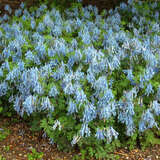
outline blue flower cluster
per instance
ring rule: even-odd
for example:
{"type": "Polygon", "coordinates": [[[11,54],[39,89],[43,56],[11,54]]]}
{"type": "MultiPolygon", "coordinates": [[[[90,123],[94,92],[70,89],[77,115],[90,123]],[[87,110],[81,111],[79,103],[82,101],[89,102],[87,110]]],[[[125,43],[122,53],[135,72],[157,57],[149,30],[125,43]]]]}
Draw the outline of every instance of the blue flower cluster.
{"type": "MultiPolygon", "coordinates": [[[[6,14],[0,18],[0,97],[5,97],[8,102],[12,104],[17,113],[23,116],[26,112],[28,116],[35,112],[46,111],[50,114],[62,108],[58,104],[58,99],[64,97],[66,107],[62,115],[70,116],[80,124],[81,128],[77,134],[73,138],[72,145],[76,144],[82,137],[86,137],[93,136],[98,139],[104,140],[106,139],[109,144],[113,138],[117,139],[119,134],[114,128],[115,126],[108,125],[109,120],[117,117],[118,123],[123,123],[126,127],[126,135],[131,136],[135,132],[136,126],[134,122],[135,112],[135,106],[142,107],[144,104],[146,108],[141,116],[138,129],[141,132],[153,127],[158,127],[155,117],[160,115],[160,80],[159,76],[160,62],[160,18],[156,3],[150,4],[151,10],[149,15],[144,11],[143,13],[134,5],[135,1],[129,0],[127,5],[123,2],[115,10],[111,10],[102,14],[98,14],[97,8],[90,5],[80,9],[75,7],[66,10],[62,13],[54,8],[49,11],[45,5],[41,5],[37,10],[31,13],[26,9],[24,2],[15,12],[12,18],[6,14]],[[130,23],[126,23],[125,18],[121,15],[126,15],[127,11],[134,15],[130,19],[130,23]],[[138,103],[138,98],[146,99],[151,97],[150,101],[152,105],[146,103],[138,103]],[[91,123],[97,124],[92,128],[91,123]]],[[[61,120],[57,120],[53,127],[55,131],[58,125],[63,131],[61,120]]],[[[4,9],[11,15],[12,10],[7,4],[4,9]]],[[[136,2],[141,6],[144,2],[136,2]]]]}

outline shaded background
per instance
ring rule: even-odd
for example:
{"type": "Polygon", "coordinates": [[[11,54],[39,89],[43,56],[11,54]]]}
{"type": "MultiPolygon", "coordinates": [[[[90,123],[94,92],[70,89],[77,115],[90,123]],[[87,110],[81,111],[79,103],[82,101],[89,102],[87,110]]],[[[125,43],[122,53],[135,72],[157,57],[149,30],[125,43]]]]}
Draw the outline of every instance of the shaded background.
{"type": "MultiPolygon", "coordinates": [[[[91,4],[92,5],[96,6],[100,9],[99,10],[105,9],[109,9],[114,8],[120,4],[120,2],[127,2],[127,0],[83,0],[83,2],[82,2],[84,6],[87,5],[91,4]]],[[[34,6],[39,4],[39,0],[0,0],[0,8],[1,14],[5,13],[4,10],[4,6],[7,4],[9,4],[12,9],[14,10],[19,7],[20,3],[23,2],[27,2],[27,5],[30,6],[34,6]]],[[[70,0],[64,0],[67,2],[65,3],[70,3],[70,0]]],[[[63,1],[61,0],[55,0],[58,1],[63,1]]],[[[47,0],[49,1],[51,1],[49,0],[47,0]]],[[[51,0],[52,1],[54,0],[51,0]]]]}

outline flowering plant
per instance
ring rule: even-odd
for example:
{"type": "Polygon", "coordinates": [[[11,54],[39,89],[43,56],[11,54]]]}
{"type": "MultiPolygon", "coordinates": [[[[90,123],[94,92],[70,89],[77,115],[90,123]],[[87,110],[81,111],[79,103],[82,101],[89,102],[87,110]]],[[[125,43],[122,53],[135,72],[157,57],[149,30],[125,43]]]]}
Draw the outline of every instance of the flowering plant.
{"type": "MultiPolygon", "coordinates": [[[[158,121],[160,113],[160,78],[159,74],[160,64],[160,22],[158,9],[160,8],[160,3],[156,2],[136,2],[129,0],[127,6],[124,2],[114,10],[104,11],[99,14],[97,8],[90,5],[85,7],[78,3],[62,12],[54,8],[47,10],[47,6],[43,4],[37,9],[32,8],[32,12],[26,9],[24,3],[15,11],[15,15],[11,18],[6,14],[0,18],[0,95],[2,103],[11,106],[22,117],[27,116],[29,117],[37,113],[41,115],[41,126],[44,130],[44,134],[49,136],[51,144],[57,143],[59,148],[70,148],[77,145],[81,148],[90,145],[97,148],[95,152],[90,148],[88,151],[90,155],[100,158],[105,157],[105,147],[112,146],[120,146],[120,143],[125,144],[126,139],[130,138],[135,141],[141,137],[150,129],[157,132],[159,125],[158,121]]],[[[8,5],[5,8],[9,15],[12,11],[8,5]]],[[[127,143],[130,144],[130,139],[127,143]]]]}

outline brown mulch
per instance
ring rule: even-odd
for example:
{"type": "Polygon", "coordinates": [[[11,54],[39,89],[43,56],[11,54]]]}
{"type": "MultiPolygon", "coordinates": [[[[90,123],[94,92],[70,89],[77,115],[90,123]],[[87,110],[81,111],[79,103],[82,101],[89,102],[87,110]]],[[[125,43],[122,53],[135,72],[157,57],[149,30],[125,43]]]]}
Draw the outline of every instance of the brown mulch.
{"type": "Polygon", "coordinates": [[[5,118],[7,119],[0,119],[0,128],[6,128],[10,130],[10,134],[4,140],[0,141],[0,155],[1,155],[8,160],[27,160],[27,154],[32,153],[32,149],[35,148],[37,152],[41,152],[45,153],[43,157],[43,160],[68,160],[72,159],[72,154],[70,153],[63,153],[59,151],[58,151],[56,147],[52,145],[50,145],[47,139],[41,138],[41,133],[35,133],[33,134],[30,129],[28,125],[23,122],[22,121],[14,123],[11,122],[11,119],[5,118]],[[4,148],[6,147],[9,146],[10,150],[6,152],[4,148]]]}
{"type": "MultiPolygon", "coordinates": [[[[51,145],[49,144],[47,139],[41,138],[40,133],[32,133],[28,125],[22,121],[16,122],[13,123],[9,118],[2,119],[0,119],[0,127],[1,129],[6,128],[10,130],[10,133],[4,140],[0,141],[0,155],[1,155],[8,160],[27,160],[27,155],[28,153],[32,153],[32,148],[35,148],[37,152],[42,152],[44,153],[43,160],[71,160],[73,156],[74,155],[79,153],[73,152],[75,153],[64,153],[57,150],[56,146],[51,145]],[[4,148],[6,147],[9,146],[9,150],[6,151],[4,148]]],[[[140,149],[135,149],[131,151],[129,151],[126,149],[121,149],[115,152],[115,154],[119,155],[121,160],[160,160],[160,145],[156,145],[150,148],[149,148],[144,151],[138,150],[140,149]]]]}

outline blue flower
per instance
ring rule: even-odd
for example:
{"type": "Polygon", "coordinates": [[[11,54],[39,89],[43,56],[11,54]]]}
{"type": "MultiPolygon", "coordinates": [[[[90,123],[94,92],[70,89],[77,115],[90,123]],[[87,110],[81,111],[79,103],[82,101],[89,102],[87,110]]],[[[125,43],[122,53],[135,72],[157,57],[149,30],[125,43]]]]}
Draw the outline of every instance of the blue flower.
{"type": "Polygon", "coordinates": [[[87,77],[86,77],[89,83],[93,84],[92,85],[93,87],[93,85],[96,80],[94,75],[90,70],[87,74],[87,77]]]}
{"type": "Polygon", "coordinates": [[[48,51],[48,56],[51,57],[55,56],[56,52],[53,48],[49,48],[48,51]]]}
{"type": "Polygon", "coordinates": [[[139,131],[143,132],[144,131],[147,129],[145,125],[145,122],[143,121],[142,120],[139,124],[139,131]]]}
{"type": "Polygon", "coordinates": [[[15,12],[15,16],[18,17],[22,14],[22,10],[19,8],[20,9],[16,9],[15,12]]]}
{"type": "Polygon", "coordinates": [[[65,27],[65,29],[67,33],[71,33],[72,31],[71,25],[68,23],[67,24],[65,27]]]}
{"type": "Polygon", "coordinates": [[[25,35],[29,36],[30,32],[27,30],[25,30],[24,33],[25,35]]]}
{"type": "Polygon", "coordinates": [[[159,20],[159,12],[157,10],[155,13],[155,16],[154,16],[157,21],[159,20]]]}
{"type": "Polygon", "coordinates": [[[16,112],[20,114],[21,103],[22,101],[20,97],[16,96],[15,101],[14,99],[14,104],[13,104],[15,111],[18,111],[16,112]]]}
{"type": "Polygon", "coordinates": [[[36,23],[34,19],[31,20],[31,24],[30,24],[32,29],[34,29],[36,25],[36,23]]]}
{"type": "Polygon", "coordinates": [[[52,69],[50,64],[45,64],[44,66],[40,67],[39,72],[40,72],[40,76],[44,78],[49,77],[49,76],[52,72],[52,69]]]}
{"type": "Polygon", "coordinates": [[[98,105],[101,106],[108,104],[114,97],[114,96],[111,89],[107,89],[102,97],[100,94],[99,97],[98,105]]]}
{"type": "Polygon", "coordinates": [[[45,29],[45,28],[44,24],[40,22],[37,28],[38,33],[39,32],[43,32],[45,29]]]}
{"type": "Polygon", "coordinates": [[[160,85],[157,90],[157,92],[156,97],[159,102],[160,100],[160,85]]]}
{"type": "Polygon", "coordinates": [[[54,139],[53,138],[49,138],[49,143],[50,145],[54,145],[54,139]]]}
{"type": "Polygon", "coordinates": [[[160,28],[159,24],[158,23],[154,23],[152,26],[151,30],[153,31],[151,32],[157,32],[160,28]]]}
{"type": "Polygon", "coordinates": [[[23,61],[19,61],[18,64],[18,69],[19,71],[23,71],[24,69],[24,65],[25,65],[23,61]]]}
{"type": "Polygon", "coordinates": [[[97,41],[99,39],[100,31],[96,26],[93,30],[92,40],[95,41],[97,41]]]}
{"type": "Polygon", "coordinates": [[[151,6],[154,10],[157,6],[157,2],[155,2],[151,4],[151,6]]]}
{"type": "Polygon", "coordinates": [[[124,95],[125,97],[127,102],[132,102],[134,97],[135,99],[137,96],[138,91],[137,90],[135,86],[134,88],[133,88],[129,91],[126,92],[125,90],[124,95]]]}
{"type": "Polygon", "coordinates": [[[69,69],[73,69],[72,68],[75,62],[75,60],[74,56],[73,56],[69,57],[69,59],[67,65],[69,69]]]}
{"type": "MultiPolygon", "coordinates": [[[[84,10],[84,17],[89,19],[90,17],[90,12],[86,10],[84,10]]],[[[84,7],[84,9],[85,9],[85,8],[84,7]]]]}
{"type": "Polygon", "coordinates": [[[10,15],[12,12],[12,10],[8,4],[4,6],[6,7],[4,9],[9,12],[10,15]]]}
{"type": "Polygon", "coordinates": [[[6,48],[5,47],[2,53],[4,58],[6,59],[10,57],[11,56],[11,52],[10,49],[6,48]]]}
{"type": "Polygon", "coordinates": [[[43,42],[44,40],[44,39],[38,32],[34,32],[32,36],[34,42],[41,42],[39,41],[43,42]]]}
{"type": "Polygon", "coordinates": [[[15,97],[12,95],[11,95],[8,100],[9,102],[10,103],[14,101],[15,97]]]}
{"type": "Polygon", "coordinates": [[[94,105],[90,103],[90,104],[85,105],[85,107],[83,115],[83,122],[87,123],[91,121],[96,118],[97,113],[96,115],[96,109],[94,105]]]}
{"type": "Polygon", "coordinates": [[[46,26],[50,27],[54,26],[53,22],[49,14],[47,12],[46,16],[45,16],[43,21],[46,26]]]}
{"type": "Polygon", "coordinates": [[[35,92],[41,95],[44,93],[43,89],[40,83],[37,83],[33,89],[33,92],[35,92]]]}
{"type": "Polygon", "coordinates": [[[132,69],[127,69],[129,70],[123,70],[123,72],[127,74],[127,79],[131,81],[132,81],[134,77],[132,71],[132,69]]]}
{"type": "Polygon", "coordinates": [[[54,72],[55,73],[51,76],[56,80],[58,80],[62,79],[65,74],[65,65],[62,63],[61,67],[56,70],[58,71],[54,72]]]}
{"type": "Polygon", "coordinates": [[[64,92],[66,95],[70,95],[75,93],[75,87],[74,86],[71,82],[67,84],[66,83],[65,87],[63,87],[64,92]]]}
{"type": "Polygon", "coordinates": [[[156,35],[153,37],[153,43],[155,46],[159,46],[160,42],[160,36],[156,35]]]}
{"type": "Polygon", "coordinates": [[[111,89],[114,82],[113,78],[112,80],[111,78],[109,82],[109,86],[111,89]]]}
{"type": "Polygon", "coordinates": [[[77,2],[82,2],[82,0],[77,0],[77,2]]]}
{"type": "Polygon", "coordinates": [[[61,126],[62,127],[60,122],[61,121],[57,120],[54,122],[54,125],[52,127],[53,130],[55,130],[58,126],[59,130],[61,130],[61,126]]]}
{"type": "Polygon", "coordinates": [[[0,82],[0,97],[6,95],[7,92],[9,88],[7,83],[6,82],[2,82],[1,84],[0,82]]]}
{"type": "Polygon", "coordinates": [[[155,73],[152,67],[147,67],[145,72],[144,76],[143,80],[144,78],[144,81],[148,81],[153,77],[155,73]]]}
{"type": "Polygon", "coordinates": [[[4,69],[0,68],[0,77],[3,77],[3,70],[4,69]]]}
{"type": "Polygon", "coordinates": [[[41,14],[40,10],[38,8],[36,11],[36,18],[39,18],[41,14]]]}
{"type": "Polygon", "coordinates": [[[120,66],[120,62],[118,58],[116,58],[118,57],[114,55],[113,59],[112,60],[109,64],[110,69],[112,70],[116,69],[120,66]]]}
{"type": "Polygon", "coordinates": [[[140,88],[144,88],[144,84],[145,80],[142,76],[141,74],[140,77],[140,82],[139,86],[140,88]]]}
{"type": "Polygon", "coordinates": [[[3,20],[5,21],[9,20],[9,16],[6,14],[3,15],[3,20]]]}
{"type": "Polygon", "coordinates": [[[120,9],[124,11],[125,9],[126,11],[127,7],[126,3],[122,2],[120,4],[120,9]]]}
{"type": "Polygon", "coordinates": [[[132,136],[133,135],[135,130],[135,126],[133,120],[133,119],[130,115],[128,118],[128,123],[126,125],[126,135],[128,136],[132,136]]]}
{"type": "Polygon", "coordinates": [[[89,137],[91,133],[90,129],[88,128],[88,124],[87,123],[83,123],[80,131],[80,135],[83,137],[89,137]]]}
{"type": "Polygon", "coordinates": [[[152,114],[150,109],[147,109],[145,113],[144,112],[141,118],[141,120],[139,124],[139,131],[142,132],[146,130],[147,129],[151,128],[155,126],[158,127],[157,123],[155,121],[153,114],[152,114]]]}
{"type": "Polygon", "coordinates": [[[25,6],[24,2],[21,2],[20,6],[23,10],[25,6]]]}
{"type": "Polygon", "coordinates": [[[45,4],[41,4],[40,8],[39,6],[39,11],[44,11],[47,7],[45,4]]]}
{"type": "Polygon", "coordinates": [[[1,30],[0,33],[0,38],[2,38],[3,34],[1,30]]]}
{"type": "Polygon", "coordinates": [[[72,78],[76,81],[79,81],[85,78],[84,72],[81,72],[81,67],[79,67],[76,71],[76,73],[75,71],[73,77],[75,78],[72,78]]]}
{"type": "Polygon", "coordinates": [[[36,101],[36,97],[31,95],[27,97],[23,103],[23,106],[28,115],[30,115],[32,112],[33,114],[33,112],[35,109],[36,101]]]}
{"type": "Polygon", "coordinates": [[[146,90],[145,91],[145,95],[149,96],[151,93],[154,93],[154,89],[153,91],[152,86],[150,82],[147,86],[146,90]]]}
{"type": "Polygon", "coordinates": [[[45,48],[45,44],[44,46],[43,42],[38,42],[38,44],[35,49],[38,53],[39,58],[44,59],[45,59],[46,49],[45,48]]]}
{"type": "Polygon", "coordinates": [[[7,74],[6,79],[8,81],[12,82],[16,81],[20,74],[20,70],[17,68],[15,68],[7,74]]]}
{"type": "MultiPolygon", "coordinates": [[[[53,27],[51,31],[52,33],[52,35],[57,36],[57,37],[61,35],[62,33],[62,28],[61,27],[56,25],[56,26],[53,27]]],[[[62,45],[63,45],[63,44],[62,43],[62,45]]]]}
{"type": "Polygon", "coordinates": [[[75,27],[78,28],[82,25],[82,23],[81,19],[77,18],[76,17],[75,23],[75,27]]]}
{"type": "Polygon", "coordinates": [[[75,94],[76,101],[77,105],[78,103],[82,104],[83,103],[88,100],[87,99],[87,98],[83,90],[84,89],[78,88],[77,87],[75,94]]]}
{"type": "Polygon", "coordinates": [[[59,93],[56,87],[57,86],[53,86],[49,92],[49,96],[52,97],[54,97],[58,95],[59,93]]]}
{"type": "Polygon", "coordinates": [[[105,139],[104,132],[104,131],[98,128],[96,133],[95,136],[96,138],[100,140],[104,140],[105,139]]]}
{"type": "Polygon", "coordinates": [[[6,70],[10,71],[10,68],[8,60],[6,60],[2,65],[2,69],[8,69],[6,70]]]}
{"type": "Polygon", "coordinates": [[[54,47],[56,51],[59,55],[60,57],[61,55],[65,56],[67,52],[67,48],[65,44],[65,41],[62,39],[58,40],[55,40],[54,45],[54,47]]]}
{"type": "Polygon", "coordinates": [[[108,84],[105,76],[101,76],[103,77],[99,77],[98,80],[96,80],[94,85],[96,89],[96,90],[100,91],[104,91],[108,89],[108,84]]]}
{"type": "Polygon", "coordinates": [[[34,59],[34,63],[38,65],[42,64],[41,63],[40,58],[36,55],[35,54],[33,61],[34,59]]]}
{"type": "Polygon", "coordinates": [[[27,18],[24,14],[22,17],[23,22],[24,21],[28,20],[27,19],[27,18]]]}
{"type": "Polygon", "coordinates": [[[72,48],[76,49],[78,47],[78,43],[76,39],[73,39],[71,43],[72,48]]]}
{"type": "Polygon", "coordinates": [[[39,109],[44,110],[48,110],[52,112],[54,111],[54,107],[50,102],[49,98],[47,97],[43,98],[42,97],[41,108],[39,109]]]}
{"type": "Polygon", "coordinates": [[[88,31],[83,30],[82,33],[80,31],[79,34],[82,39],[82,42],[85,44],[90,44],[91,40],[91,39],[90,35],[88,31]]]}
{"type": "Polygon", "coordinates": [[[107,120],[111,117],[112,113],[112,111],[110,105],[106,105],[106,106],[101,107],[98,112],[99,114],[100,119],[107,119],[107,120]]]}
{"type": "Polygon", "coordinates": [[[75,62],[80,62],[82,58],[82,54],[80,50],[78,49],[75,50],[75,55],[74,56],[75,62]]]}
{"type": "Polygon", "coordinates": [[[28,18],[30,17],[30,13],[26,10],[28,9],[24,9],[23,14],[24,15],[28,18]]]}
{"type": "Polygon", "coordinates": [[[155,114],[158,116],[160,115],[160,105],[157,101],[156,99],[154,102],[153,100],[152,108],[155,114]]]}
{"type": "Polygon", "coordinates": [[[107,128],[104,130],[104,134],[107,139],[107,142],[110,143],[111,143],[111,142],[114,136],[115,139],[117,139],[119,134],[118,135],[118,131],[117,133],[112,127],[108,127],[110,128],[107,128]]]}
{"type": "Polygon", "coordinates": [[[33,54],[30,50],[28,50],[25,55],[26,59],[31,60],[29,61],[34,61],[34,57],[35,58],[33,54]]]}
{"type": "Polygon", "coordinates": [[[79,135],[75,136],[74,136],[71,142],[72,147],[74,145],[80,140],[81,136],[77,136],[79,135]]]}
{"type": "Polygon", "coordinates": [[[122,102],[122,101],[121,99],[118,103],[118,108],[119,108],[118,110],[119,114],[118,112],[118,117],[119,121],[125,124],[126,124],[127,130],[127,135],[132,135],[134,131],[134,127],[133,116],[135,114],[134,110],[134,106],[132,101],[128,100],[130,101],[122,102]]]}
{"type": "Polygon", "coordinates": [[[69,101],[68,114],[78,113],[76,112],[78,112],[76,104],[71,100],[69,101]]]}

